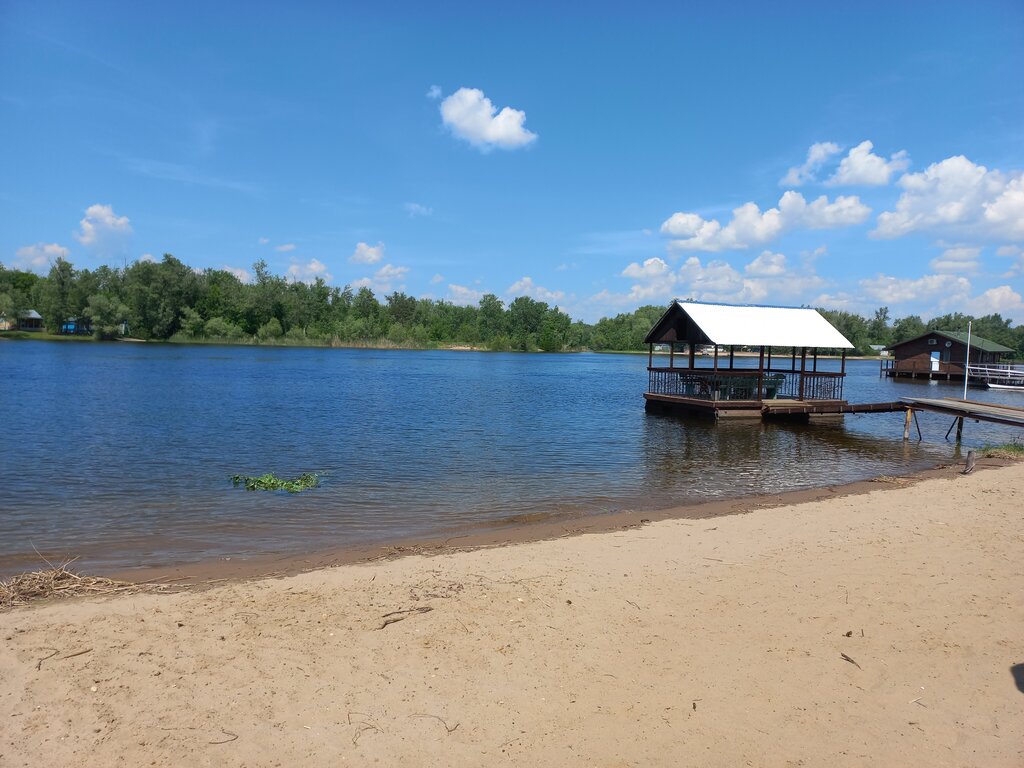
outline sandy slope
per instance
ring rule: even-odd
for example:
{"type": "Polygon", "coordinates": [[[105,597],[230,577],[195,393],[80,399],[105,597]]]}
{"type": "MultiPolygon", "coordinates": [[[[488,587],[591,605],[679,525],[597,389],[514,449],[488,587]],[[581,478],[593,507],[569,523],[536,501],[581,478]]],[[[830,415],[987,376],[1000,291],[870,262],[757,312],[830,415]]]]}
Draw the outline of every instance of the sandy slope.
{"type": "Polygon", "coordinates": [[[881,484],[876,492],[709,520],[669,520],[619,532],[327,569],[285,579],[247,581],[195,592],[72,602],[0,613],[0,766],[166,766],[509,765],[1024,766],[1024,699],[1010,668],[1024,662],[1024,464],[903,486],[881,484]]]}

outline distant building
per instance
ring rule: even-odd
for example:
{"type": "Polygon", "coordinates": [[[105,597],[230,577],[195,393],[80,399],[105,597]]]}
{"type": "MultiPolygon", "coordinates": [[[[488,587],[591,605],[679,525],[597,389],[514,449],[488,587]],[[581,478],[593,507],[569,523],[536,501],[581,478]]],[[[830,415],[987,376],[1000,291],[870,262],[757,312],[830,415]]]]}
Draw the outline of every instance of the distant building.
{"type": "MultiPolygon", "coordinates": [[[[967,355],[968,334],[964,332],[933,330],[915,338],[891,345],[887,349],[891,351],[893,359],[886,361],[885,374],[890,377],[920,378],[946,380],[964,378],[964,366],[967,355]]],[[[1000,344],[972,334],[970,338],[970,366],[995,364],[1013,350],[1000,344]]]]}
{"type": "Polygon", "coordinates": [[[17,321],[8,319],[6,316],[0,316],[0,331],[9,331],[13,330],[28,331],[41,331],[43,328],[42,316],[34,310],[24,310],[18,313],[17,321]]]}

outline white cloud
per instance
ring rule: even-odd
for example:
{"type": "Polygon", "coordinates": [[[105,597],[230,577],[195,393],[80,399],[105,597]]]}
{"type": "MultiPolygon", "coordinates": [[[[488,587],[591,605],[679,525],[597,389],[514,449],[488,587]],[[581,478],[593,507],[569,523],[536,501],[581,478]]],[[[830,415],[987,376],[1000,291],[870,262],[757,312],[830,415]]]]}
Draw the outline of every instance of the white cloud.
{"type": "Polygon", "coordinates": [[[287,243],[275,247],[275,250],[279,252],[290,252],[295,250],[297,246],[293,243],[287,243]]]}
{"type": "Polygon", "coordinates": [[[74,236],[81,244],[101,255],[110,255],[123,252],[133,231],[129,219],[124,216],[116,216],[111,205],[93,204],[86,209],[85,216],[80,222],[80,229],[74,236]]]}
{"type": "Polygon", "coordinates": [[[1003,276],[1006,278],[1014,277],[1019,274],[1024,273],[1024,248],[1014,245],[1006,245],[998,248],[996,251],[996,256],[1013,259],[1008,272],[1003,276]]]}
{"type": "Polygon", "coordinates": [[[333,280],[333,276],[327,271],[326,265],[314,258],[306,263],[292,263],[287,270],[287,279],[291,282],[300,282],[311,284],[318,278],[322,278],[326,282],[333,280]]]}
{"type": "Polygon", "coordinates": [[[484,292],[466,286],[455,284],[448,284],[448,291],[447,300],[454,304],[463,306],[476,305],[482,299],[484,292]]]}
{"type": "Polygon", "coordinates": [[[814,143],[809,149],[806,160],[802,166],[791,167],[779,183],[784,186],[798,186],[815,180],[818,169],[833,156],[841,151],[841,146],[831,142],[814,143]]]}
{"type": "Polygon", "coordinates": [[[440,98],[442,92],[440,87],[437,85],[431,85],[426,93],[426,97],[433,100],[440,98]]]}
{"type": "Polygon", "coordinates": [[[258,240],[259,245],[264,245],[269,244],[270,241],[269,238],[264,237],[260,237],[258,240]]]}
{"type": "Polygon", "coordinates": [[[529,276],[525,276],[514,283],[507,289],[506,294],[513,296],[529,296],[540,301],[549,302],[557,302],[562,300],[566,297],[563,291],[553,291],[538,285],[529,276]]]}
{"type": "Polygon", "coordinates": [[[1024,314],[1024,299],[1019,292],[1007,285],[1003,285],[985,291],[979,296],[974,298],[967,306],[970,313],[975,315],[982,316],[994,313],[998,313],[1011,319],[1020,319],[1024,314]]]}
{"type": "Polygon", "coordinates": [[[411,219],[420,216],[430,216],[434,213],[432,208],[415,202],[407,202],[402,205],[411,219]]]}
{"type": "Polygon", "coordinates": [[[152,253],[146,252],[141,255],[138,260],[140,262],[155,263],[158,261],[152,253]]]}
{"type": "Polygon", "coordinates": [[[1024,177],[1018,172],[1007,174],[975,164],[963,156],[955,156],[930,165],[924,172],[903,175],[898,183],[903,189],[894,210],[879,213],[876,229],[870,234],[882,238],[896,238],[918,231],[967,235],[989,239],[1016,240],[1024,239],[1024,177]]]}
{"type": "Polygon", "coordinates": [[[363,287],[369,287],[376,293],[386,293],[404,288],[401,284],[409,270],[408,267],[385,264],[371,277],[365,277],[353,282],[352,287],[356,289],[363,287]]]}
{"type": "Polygon", "coordinates": [[[858,281],[862,294],[882,305],[921,304],[932,301],[942,306],[961,305],[968,300],[971,289],[970,281],[966,277],[949,274],[936,274],[913,278],[900,278],[884,275],[858,281]]]}
{"type": "Polygon", "coordinates": [[[457,136],[484,151],[494,148],[513,149],[527,145],[536,140],[537,135],[524,127],[526,112],[506,107],[499,112],[480,89],[461,88],[442,101],[440,110],[444,124],[457,136]]]}
{"type": "Polygon", "coordinates": [[[444,281],[445,278],[441,274],[437,273],[428,281],[432,284],[438,284],[444,281]]]}
{"type": "Polygon", "coordinates": [[[235,276],[241,283],[252,283],[252,275],[246,270],[242,268],[238,268],[225,265],[220,269],[235,276]]]}
{"type": "Polygon", "coordinates": [[[965,272],[970,273],[978,270],[981,247],[961,245],[956,245],[945,248],[941,255],[930,262],[931,268],[937,272],[965,272]]]}
{"type": "Polygon", "coordinates": [[[364,242],[358,242],[355,250],[349,258],[350,262],[355,263],[372,264],[380,262],[383,258],[384,252],[384,245],[381,241],[375,246],[370,246],[364,242]]]}
{"type": "Polygon", "coordinates": [[[773,253],[766,250],[745,266],[744,271],[747,275],[754,277],[776,277],[785,274],[787,270],[786,257],[780,253],[773,253]]]}
{"type": "Polygon", "coordinates": [[[56,243],[44,243],[40,242],[33,245],[21,247],[16,251],[14,260],[12,264],[13,268],[24,271],[33,271],[41,274],[49,271],[50,266],[59,258],[68,259],[69,249],[56,243]]]}
{"type": "Polygon", "coordinates": [[[716,220],[706,220],[694,213],[676,212],[661,225],[661,232],[672,237],[671,246],[679,250],[694,250],[712,252],[746,248],[770,242],[785,232],[798,228],[821,229],[839,227],[862,223],[870,214],[870,209],[856,196],[838,196],[832,203],[823,195],[808,203],[800,192],[786,191],[780,199],[778,207],[762,212],[755,203],[749,202],[733,210],[733,219],[724,227],[716,220]]]}
{"type": "Polygon", "coordinates": [[[836,172],[826,181],[826,185],[857,185],[878,186],[887,185],[893,174],[906,170],[910,162],[906,151],[902,150],[895,153],[888,160],[872,152],[873,142],[865,140],[854,148],[842,159],[836,172]]]}

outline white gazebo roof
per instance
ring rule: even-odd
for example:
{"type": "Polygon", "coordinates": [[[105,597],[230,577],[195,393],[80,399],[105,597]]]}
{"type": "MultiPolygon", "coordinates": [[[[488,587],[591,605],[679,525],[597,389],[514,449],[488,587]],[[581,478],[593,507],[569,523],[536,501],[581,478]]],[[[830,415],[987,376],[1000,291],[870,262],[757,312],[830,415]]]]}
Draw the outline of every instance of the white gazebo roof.
{"type": "Polygon", "coordinates": [[[851,349],[853,345],[823,317],[815,309],[782,307],[733,305],[675,301],[645,340],[649,343],[668,341],[689,341],[695,343],[706,343],[699,336],[705,337],[708,343],[725,346],[766,346],[851,349]]]}

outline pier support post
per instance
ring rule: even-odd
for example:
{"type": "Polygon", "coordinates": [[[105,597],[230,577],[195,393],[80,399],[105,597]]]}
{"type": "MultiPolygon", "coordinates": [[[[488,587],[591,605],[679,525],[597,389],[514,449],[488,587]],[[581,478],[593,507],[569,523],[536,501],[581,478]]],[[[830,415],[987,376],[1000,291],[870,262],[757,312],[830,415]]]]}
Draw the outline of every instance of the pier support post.
{"type": "Polygon", "coordinates": [[[959,417],[957,421],[956,442],[961,442],[962,435],[964,423],[964,417],[959,417]]]}
{"type": "Polygon", "coordinates": [[[913,414],[913,408],[907,408],[905,414],[905,422],[903,436],[904,441],[909,440],[910,430],[911,423],[913,414]]]}

